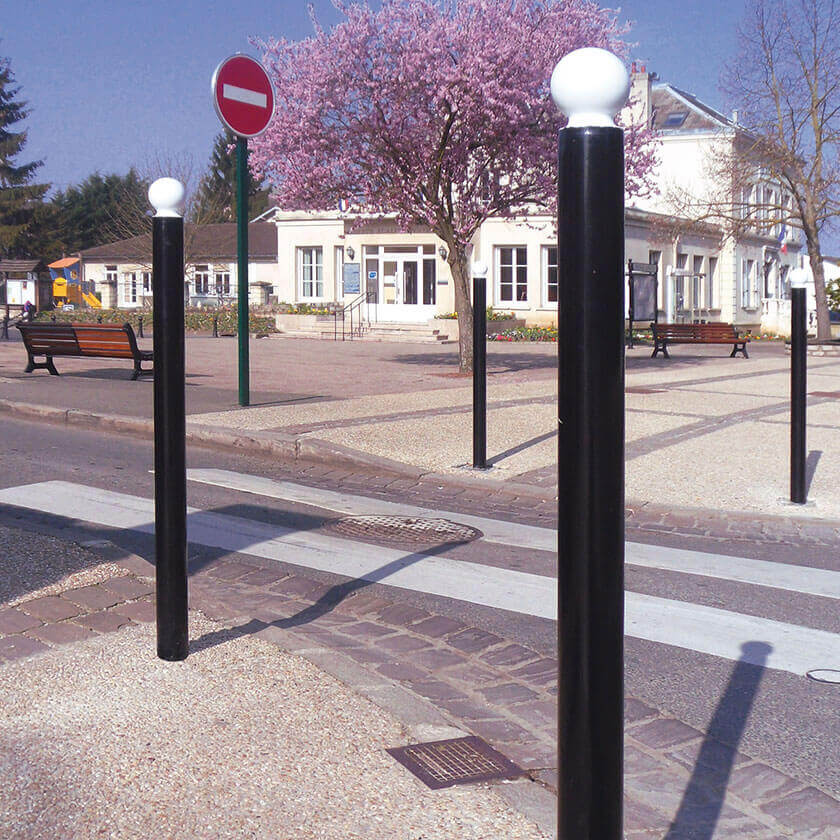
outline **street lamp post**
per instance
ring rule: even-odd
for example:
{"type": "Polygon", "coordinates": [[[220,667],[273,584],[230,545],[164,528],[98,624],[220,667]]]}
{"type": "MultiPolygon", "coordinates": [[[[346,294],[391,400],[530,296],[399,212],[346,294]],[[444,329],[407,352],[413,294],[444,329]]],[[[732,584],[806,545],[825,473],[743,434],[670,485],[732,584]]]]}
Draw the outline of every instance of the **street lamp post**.
{"type": "Polygon", "coordinates": [[[184,660],[188,655],[188,645],[185,430],[185,380],[183,219],[180,212],[184,196],[184,185],[172,178],[160,178],[149,187],[148,197],[156,212],[153,222],[153,287],[155,495],[156,602],[157,630],[157,651],[159,658],[171,661],[184,660]]]}
{"type": "Polygon", "coordinates": [[[806,294],[807,272],[801,268],[792,270],[790,278],[791,296],[791,428],[790,451],[790,499],[792,503],[805,504],[807,496],[806,487],[806,393],[807,367],[807,317],[806,294]]]}
{"type": "Polygon", "coordinates": [[[621,60],[605,50],[589,48],[568,53],[557,65],[550,80],[553,100],[569,119],[559,138],[558,200],[559,311],[558,316],[559,386],[558,542],[559,558],[559,768],[558,837],[564,840],[620,840],[623,836],[623,709],[624,417],[624,181],[623,132],[613,121],[629,95],[629,76],[621,60]]]}
{"type": "Polygon", "coordinates": [[[488,271],[487,265],[481,261],[473,265],[474,290],[473,295],[473,467],[483,469],[487,468],[486,457],[486,303],[486,278],[488,271]]]}

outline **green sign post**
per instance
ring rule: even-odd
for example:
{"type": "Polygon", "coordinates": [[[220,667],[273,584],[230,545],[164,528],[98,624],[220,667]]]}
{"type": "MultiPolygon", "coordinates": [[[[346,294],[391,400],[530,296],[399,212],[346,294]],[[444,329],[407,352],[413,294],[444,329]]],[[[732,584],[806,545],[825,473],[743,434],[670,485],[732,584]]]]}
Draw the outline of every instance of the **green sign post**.
{"type": "Polygon", "coordinates": [[[215,110],[222,123],[237,135],[237,183],[238,309],[239,363],[239,405],[246,406],[250,403],[249,364],[248,208],[249,178],[247,164],[247,139],[261,134],[267,127],[274,113],[275,97],[272,83],[265,70],[259,62],[248,56],[237,54],[222,61],[215,70],[211,82],[215,110]]]}
{"type": "Polygon", "coordinates": [[[248,300],[249,296],[248,277],[248,210],[249,176],[247,164],[247,138],[239,136],[237,140],[236,154],[237,158],[237,240],[238,266],[238,333],[239,355],[239,405],[246,406],[250,403],[249,364],[249,311],[248,300]]]}

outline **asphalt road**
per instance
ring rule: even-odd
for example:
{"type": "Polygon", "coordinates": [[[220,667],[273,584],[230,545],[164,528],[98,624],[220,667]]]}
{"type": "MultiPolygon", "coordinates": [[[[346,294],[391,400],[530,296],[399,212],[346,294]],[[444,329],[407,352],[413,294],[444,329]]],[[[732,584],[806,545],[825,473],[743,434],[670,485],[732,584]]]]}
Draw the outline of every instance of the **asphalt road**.
{"type": "MultiPolygon", "coordinates": [[[[696,727],[789,774],[840,796],[840,686],[814,682],[791,670],[762,668],[703,652],[717,643],[714,629],[699,612],[688,615],[693,639],[678,646],[640,637],[628,637],[626,645],[626,692],[696,727]]],[[[3,418],[4,461],[0,487],[8,488],[55,479],[150,500],[154,495],[152,443],[144,440],[3,418]]],[[[765,645],[779,627],[823,631],[828,653],[840,653],[840,626],[836,595],[807,593],[741,580],[728,580],[717,574],[700,574],[627,565],[626,586],[633,596],[651,596],[671,604],[708,607],[730,615],[758,617],[754,635],[742,641],[765,645]]],[[[389,597],[459,619],[550,655],[555,649],[555,622],[519,611],[490,607],[423,591],[372,584],[389,590],[389,597]]],[[[191,481],[188,487],[190,507],[304,532],[315,531],[336,515],[328,506],[295,503],[191,481]]],[[[833,550],[693,538],[658,537],[653,542],[713,554],[737,571],[740,557],[789,566],[840,572],[840,556],[833,550]]],[[[552,584],[554,559],[551,552],[477,541],[446,551],[446,556],[469,564],[513,570],[543,579],[547,588],[552,584]]],[[[292,482],[297,477],[280,466],[259,458],[197,447],[188,453],[189,468],[216,469],[292,482]]],[[[1,505],[0,523],[51,533],[58,527],[67,539],[89,538],[104,529],[74,524],[43,514],[1,505]]],[[[149,535],[127,530],[108,537],[139,554],[151,557],[154,543],[149,535]]],[[[414,497],[411,502],[447,512],[447,518],[457,520],[457,511],[483,516],[479,505],[468,511],[463,504],[445,504],[440,497],[421,501],[414,497]]],[[[220,556],[218,547],[190,545],[190,563],[200,565],[203,558],[220,556]]],[[[541,525],[525,509],[511,512],[511,521],[541,525]]],[[[81,501],[74,518],[83,522],[90,513],[81,501]]],[[[337,579],[325,571],[311,571],[310,576],[332,582],[337,579]]],[[[818,665],[840,669],[840,656],[818,665]]],[[[636,543],[652,539],[632,532],[627,537],[636,543]]],[[[321,488],[338,489],[334,481],[320,480],[321,488]]],[[[25,562],[25,546],[21,546],[21,562],[25,562]]]]}

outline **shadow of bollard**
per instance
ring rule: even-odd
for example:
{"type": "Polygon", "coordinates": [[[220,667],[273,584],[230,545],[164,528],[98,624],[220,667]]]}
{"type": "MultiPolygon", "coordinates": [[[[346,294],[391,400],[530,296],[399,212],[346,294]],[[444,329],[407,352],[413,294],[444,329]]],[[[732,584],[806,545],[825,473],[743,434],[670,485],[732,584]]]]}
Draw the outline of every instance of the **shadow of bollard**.
{"type": "Polygon", "coordinates": [[[694,768],[677,813],[664,840],[709,840],[713,837],[722,809],[739,742],[742,736],[770,654],[774,648],[765,642],[751,641],[741,645],[742,657],[735,665],[725,690],[719,702],[696,760],[694,768]]]}

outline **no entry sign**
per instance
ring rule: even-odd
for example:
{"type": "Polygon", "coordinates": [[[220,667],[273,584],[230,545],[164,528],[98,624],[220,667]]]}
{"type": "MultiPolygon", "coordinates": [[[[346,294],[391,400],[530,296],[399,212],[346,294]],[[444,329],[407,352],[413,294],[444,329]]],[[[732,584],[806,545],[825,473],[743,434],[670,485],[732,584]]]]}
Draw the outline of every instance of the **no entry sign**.
{"type": "Polygon", "coordinates": [[[237,54],[222,61],[215,70],[211,81],[215,108],[221,122],[241,137],[253,137],[262,133],[268,125],[274,113],[275,101],[273,86],[265,70],[259,62],[248,56],[237,54]]]}

